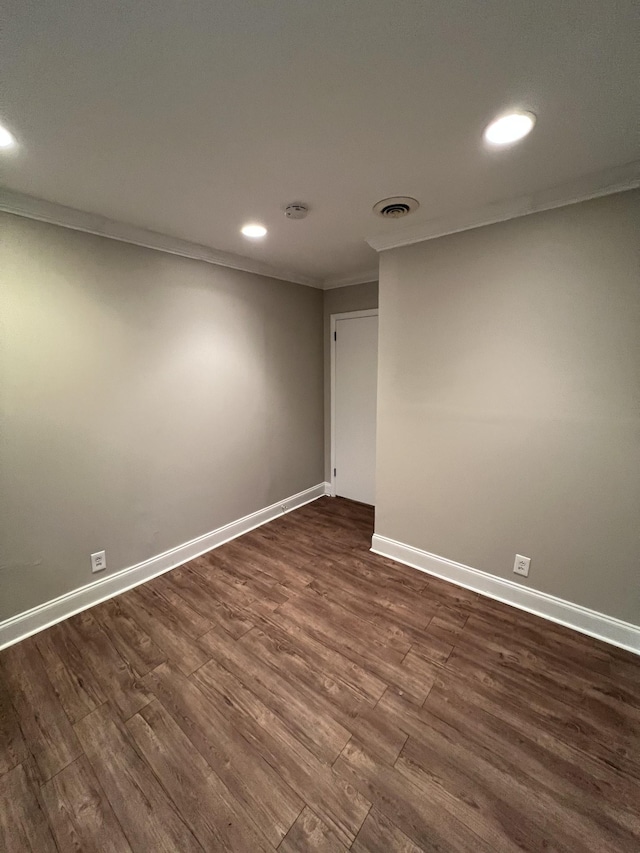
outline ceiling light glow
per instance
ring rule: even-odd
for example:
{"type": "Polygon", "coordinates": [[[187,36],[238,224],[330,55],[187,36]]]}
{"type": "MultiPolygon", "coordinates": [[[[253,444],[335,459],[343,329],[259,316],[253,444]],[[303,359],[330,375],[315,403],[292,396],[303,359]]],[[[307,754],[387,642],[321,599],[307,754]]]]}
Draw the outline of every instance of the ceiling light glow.
{"type": "Polygon", "coordinates": [[[0,125],[0,148],[4,149],[13,147],[16,143],[15,137],[10,133],[7,129],[0,125]]]}
{"type": "Polygon", "coordinates": [[[251,223],[243,226],[240,232],[246,237],[255,239],[264,237],[267,233],[267,229],[263,226],[255,223],[251,223]]]}
{"type": "Polygon", "coordinates": [[[525,111],[507,114],[500,117],[488,125],[484,132],[484,139],[486,143],[492,146],[504,146],[515,142],[523,138],[530,133],[535,124],[536,119],[535,114],[525,111]]]}

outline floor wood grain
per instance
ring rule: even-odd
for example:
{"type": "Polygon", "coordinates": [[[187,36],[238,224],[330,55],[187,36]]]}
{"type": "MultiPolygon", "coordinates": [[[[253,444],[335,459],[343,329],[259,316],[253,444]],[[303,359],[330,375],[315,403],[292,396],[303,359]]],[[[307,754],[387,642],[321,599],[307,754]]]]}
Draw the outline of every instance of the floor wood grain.
{"type": "Polygon", "coordinates": [[[54,626],[48,630],[40,633],[34,639],[35,644],[41,655],[49,678],[63,708],[72,723],[76,722],[106,701],[106,694],[102,689],[98,680],[74,641],[70,623],[67,621],[54,626]]]}
{"type": "Polygon", "coordinates": [[[85,611],[70,618],[64,625],[69,628],[75,648],[81,651],[84,659],[104,694],[110,699],[113,707],[118,711],[122,718],[126,719],[150,701],[151,697],[146,693],[129,662],[120,655],[111,639],[95,618],[91,611],[85,611]]]}
{"type": "Polygon", "coordinates": [[[210,695],[202,689],[204,685],[202,671],[196,674],[197,680],[188,678],[164,663],[144,679],[150,688],[236,799],[244,806],[269,842],[276,847],[304,806],[299,796],[265,758],[262,752],[247,740],[232,719],[232,709],[214,689],[210,695]]]}
{"type": "Polygon", "coordinates": [[[207,763],[170,715],[159,702],[154,701],[129,720],[126,726],[161,783],[173,799],[182,816],[186,818],[198,840],[205,850],[235,850],[250,853],[271,853],[274,849],[260,833],[250,817],[207,763]]]}
{"type": "Polygon", "coordinates": [[[56,853],[56,847],[49,824],[44,814],[35,789],[37,782],[33,782],[25,770],[24,764],[20,764],[0,777],[0,849],[8,851],[21,851],[21,853],[56,853]]]}
{"type": "Polygon", "coordinates": [[[89,851],[116,853],[227,851],[234,853],[484,853],[636,853],[640,848],[640,658],[370,553],[373,509],[342,499],[322,498],[172,571],[0,653],[0,848],[3,853],[89,851]]]}
{"type": "Polygon", "coordinates": [[[306,806],[279,847],[279,853],[346,853],[347,849],[336,837],[322,820],[306,806]]]}
{"type": "Polygon", "coordinates": [[[390,853],[421,853],[421,849],[416,845],[390,820],[375,808],[372,807],[351,849],[355,853],[390,853]]]}
{"type": "Polygon", "coordinates": [[[202,849],[163,788],[149,765],[140,755],[136,749],[133,741],[112,709],[106,703],[76,724],[76,730],[94,772],[129,841],[135,850],[174,851],[198,851],[202,849]]]}
{"type": "Polygon", "coordinates": [[[82,754],[82,750],[66,714],[48,676],[34,638],[30,638],[2,652],[1,658],[14,708],[17,714],[19,725],[28,748],[36,763],[42,781],[46,781],[82,754]]]}
{"type": "Polygon", "coordinates": [[[16,712],[13,705],[11,692],[2,669],[0,669],[0,777],[8,771],[29,758],[29,752],[23,737],[16,712]]]}
{"type": "Polygon", "coordinates": [[[92,769],[87,757],[83,755],[42,786],[41,792],[47,815],[59,849],[66,851],[81,851],[85,853],[131,853],[131,848],[111,807],[92,769]]]}

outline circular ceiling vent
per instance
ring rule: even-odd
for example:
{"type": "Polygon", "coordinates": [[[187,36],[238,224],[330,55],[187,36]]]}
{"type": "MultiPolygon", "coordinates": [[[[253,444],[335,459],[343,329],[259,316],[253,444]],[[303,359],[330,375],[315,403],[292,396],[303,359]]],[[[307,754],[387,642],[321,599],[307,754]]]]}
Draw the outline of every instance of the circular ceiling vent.
{"type": "Polygon", "coordinates": [[[409,197],[392,197],[381,200],[373,206],[373,210],[376,214],[384,218],[397,219],[405,216],[415,211],[419,207],[419,203],[416,199],[409,197]]]}
{"type": "Polygon", "coordinates": [[[299,219],[303,219],[307,216],[309,209],[307,205],[298,202],[289,204],[285,207],[284,212],[287,218],[299,220],[299,219]]]}

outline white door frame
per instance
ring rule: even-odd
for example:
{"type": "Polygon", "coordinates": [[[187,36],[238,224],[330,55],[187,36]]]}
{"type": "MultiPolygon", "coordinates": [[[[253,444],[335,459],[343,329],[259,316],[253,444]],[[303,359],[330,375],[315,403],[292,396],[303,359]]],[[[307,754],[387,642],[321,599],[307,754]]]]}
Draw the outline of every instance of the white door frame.
{"type": "Polygon", "coordinates": [[[378,316],[379,310],[376,308],[355,311],[331,314],[330,317],[330,378],[331,382],[330,399],[330,421],[331,429],[330,452],[330,470],[331,496],[336,496],[336,482],[335,472],[336,468],[335,459],[335,400],[336,378],[336,360],[335,356],[336,334],[336,321],[346,319],[353,319],[372,316],[378,316]]]}

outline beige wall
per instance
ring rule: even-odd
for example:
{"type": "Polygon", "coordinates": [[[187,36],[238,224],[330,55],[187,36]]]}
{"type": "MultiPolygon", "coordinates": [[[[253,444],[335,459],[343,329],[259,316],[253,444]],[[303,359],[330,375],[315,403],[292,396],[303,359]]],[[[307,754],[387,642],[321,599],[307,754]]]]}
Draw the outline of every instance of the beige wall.
{"type": "Polygon", "coordinates": [[[633,191],[382,253],[381,260],[376,533],[637,624],[640,620],[640,191],[633,191]],[[529,579],[519,579],[511,570],[516,552],[532,557],[529,579]]]}
{"type": "Polygon", "coordinates": [[[324,427],[325,481],[331,482],[331,426],[330,419],[331,397],[330,358],[330,320],[331,314],[370,309],[378,307],[378,282],[374,281],[363,284],[331,289],[324,292],[324,427]]]}
{"type": "Polygon", "coordinates": [[[109,573],[142,561],[323,480],[323,382],[322,291],[184,259],[4,214],[1,219],[0,482],[1,501],[0,620],[90,582],[89,553],[106,548],[109,573]]]}

